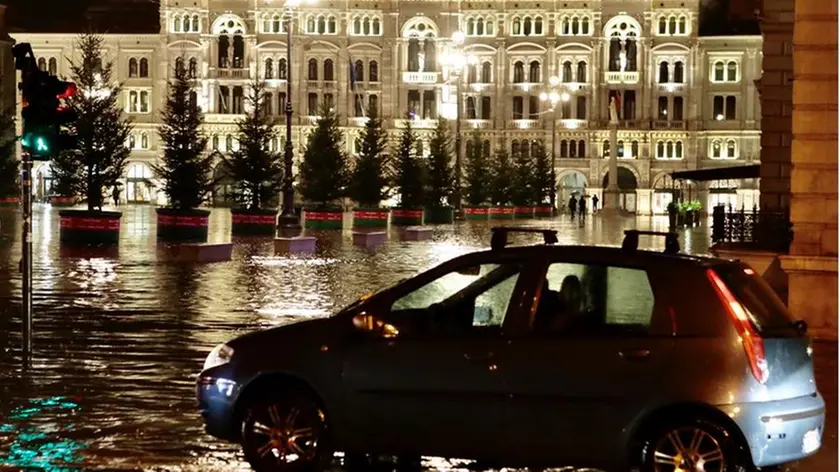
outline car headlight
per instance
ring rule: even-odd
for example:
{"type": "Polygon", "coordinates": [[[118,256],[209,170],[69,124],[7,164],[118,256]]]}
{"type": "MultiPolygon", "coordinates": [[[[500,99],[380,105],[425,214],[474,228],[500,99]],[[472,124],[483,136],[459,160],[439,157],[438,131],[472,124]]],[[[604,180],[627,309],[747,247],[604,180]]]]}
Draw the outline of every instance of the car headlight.
{"type": "Polygon", "coordinates": [[[203,370],[222,365],[230,362],[234,353],[234,350],[225,344],[219,344],[212,350],[206,359],[203,368],[203,370]]]}

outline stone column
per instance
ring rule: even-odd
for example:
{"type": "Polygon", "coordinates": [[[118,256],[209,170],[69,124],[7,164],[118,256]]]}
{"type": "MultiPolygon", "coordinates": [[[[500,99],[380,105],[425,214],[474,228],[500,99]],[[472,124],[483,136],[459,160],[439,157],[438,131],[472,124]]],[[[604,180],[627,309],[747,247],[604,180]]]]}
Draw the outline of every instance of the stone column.
{"type": "Polygon", "coordinates": [[[782,256],[782,266],[789,275],[789,292],[788,305],[794,317],[806,320],[816,337],[837,339],[837,276],[838,236],[837,227],[838,195],[837,96],[838,76],[837,3],[823,0],[796,0],[794,36],[794,72],[796,79],[793,86],[793,133],[791,187],[791,219],[795,236],[788,256],[782,256]]]}

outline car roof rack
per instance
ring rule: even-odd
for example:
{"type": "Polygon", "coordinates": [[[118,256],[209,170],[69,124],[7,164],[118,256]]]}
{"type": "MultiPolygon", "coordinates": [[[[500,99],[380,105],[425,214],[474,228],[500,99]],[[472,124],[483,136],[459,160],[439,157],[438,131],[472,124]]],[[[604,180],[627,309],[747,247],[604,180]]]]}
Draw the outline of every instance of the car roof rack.
{"type": "Polygon", "coordinates": [[[679,242],[676,233],[672,232],[642,231],[638,230],[625,230],[625,236],[622,245],[622,250],[635,251],[638,249],[640,235],[659,236],[665,236],[665,248],[664,253],[669,254],[676,254],[680,252],[679,242]]]}
{"type": "Polygon", "coordinates": [[[556,244],[558,241],[556,230],[534,228],[500,226],[491,228],[492,235],[491,238],[491,250],[500,250],[508,245],[508,233],[542,233],[545,245],[556,244]]]}

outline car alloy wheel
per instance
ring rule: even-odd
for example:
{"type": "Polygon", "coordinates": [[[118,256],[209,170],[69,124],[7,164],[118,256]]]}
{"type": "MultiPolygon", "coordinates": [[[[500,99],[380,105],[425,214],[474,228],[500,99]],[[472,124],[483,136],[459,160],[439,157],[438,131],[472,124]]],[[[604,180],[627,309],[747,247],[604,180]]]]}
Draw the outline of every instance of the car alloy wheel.
{"type": "Polygon", "coordinates": [[[291,472],[320,470],[323,461],[331,455],[326,443],[327,423],[324,411],[314,402],[302,395],[282,395],[275,400],[259,401],[250,406],[243,424],[242,439],[243,450],[248,461],[255,470],[269,472],[276,471],[291,472]]]}
{"type": "Polygon", "coordinates": [[[652,455],[653,464],[652,471],[657,472],[728,472],[726,458],[723,445],[714,435],[701,426],[696,426],[688,426],[672,429],[662,436],[655,442],[652,455]]]}

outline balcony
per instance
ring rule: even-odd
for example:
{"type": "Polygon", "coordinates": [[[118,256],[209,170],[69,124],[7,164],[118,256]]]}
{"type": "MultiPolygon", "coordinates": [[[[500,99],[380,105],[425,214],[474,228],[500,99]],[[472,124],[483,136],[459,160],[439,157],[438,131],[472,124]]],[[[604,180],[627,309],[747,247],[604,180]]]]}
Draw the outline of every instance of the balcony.
{"type": "Polygon", "coordinates": [[[476,119],[467,119],[466,122],[471,129],[490,129],[492,126],[492,120],[476,119]]]}
{"type": "Polygon", "coordinates": [[[205,116],[205,120],[207,123],[220,124],[232,124],[237,122],[242,119],[246,115],[242,114],[212,113],[206,113],[205,116]]]}
{"type": "Polygon", "coordinates": [[[360,127],[364,127],[368,121],[368,117],[350,117],[349,119],[348,117],[348,122],[349,126],[360,127]]]}
{"type": "Polygon", "coordinates": [[[229,79],[248,79],[250,74],[249,73],[249,69],[230,69],[210,68],[210,78],[229,79]]]}
{"type": "Polygon", "coordinates": [[[421,84],[435,84],[438,82],[439,72],[402,72],[402,78],[404,83],[421,84]]]}
{"type": "Polygon", "coordinates": [[[639,71],[627,71],[621,72],[609,71],[605,73],[605,81],[609,84],[637,84],[639,81],[639,71]]]}
{"type": "Polygon", "coordinates": [[[587,120],[581,119],[562,119],[558,121],[557,127],[565,129],[578,129],[586,127],[587,123],[587,120]]]}
{"type": "Polygon", "coordinates": [[[657,120],[653,122],[653,129],[660,130],[664,130],[668,129],[675,130],[686,130],[686,122],[679,120],[680,121],[674,120],[670,121],[666,120],[657,120]]]}
{"type": "Polygon", "coordinates": [[[540,120],[532,119],[515,119],[510,121],[509,119],[507,128],[526,129],[540,129],[540,120]]]}
{"type": "Polygon", "coordinates": [[[656,85],[661,93],[681,93],[685,91],[686,85],[682,83],[660,83],[656,85]]]}
{"type": "MultiPolygon", "coordinates": [[[[417,129],[435,129],[437,124],[437,119],[428,118],[430,119],[411,119],[410,121],[412,128],[417,129]]],[[[405,119],[395,119],[394,122],[396,128],[401,129],[405,128],[406,124],[409,120],[405,119]]]]}

